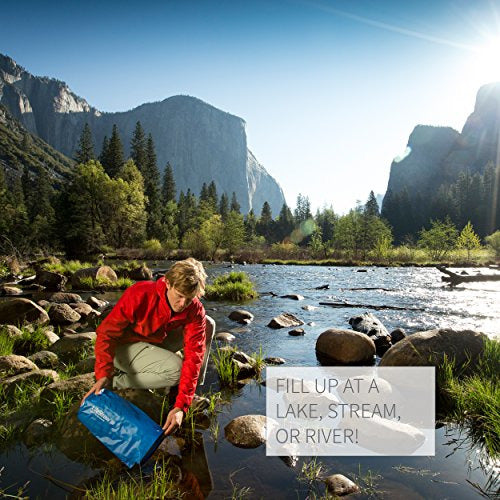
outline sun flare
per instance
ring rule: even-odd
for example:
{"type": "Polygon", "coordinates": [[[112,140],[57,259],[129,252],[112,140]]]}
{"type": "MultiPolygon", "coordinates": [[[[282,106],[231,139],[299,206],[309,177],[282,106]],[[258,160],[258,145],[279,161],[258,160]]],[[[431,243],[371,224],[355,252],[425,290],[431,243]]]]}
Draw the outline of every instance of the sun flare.
{"type": "Polygon", "coordinates": [[[485,83],[496,81],[500,81],[500,35],[490,38],[483,44],[476,47],[472,55],[471,68],[472,74],[485,83]]]}

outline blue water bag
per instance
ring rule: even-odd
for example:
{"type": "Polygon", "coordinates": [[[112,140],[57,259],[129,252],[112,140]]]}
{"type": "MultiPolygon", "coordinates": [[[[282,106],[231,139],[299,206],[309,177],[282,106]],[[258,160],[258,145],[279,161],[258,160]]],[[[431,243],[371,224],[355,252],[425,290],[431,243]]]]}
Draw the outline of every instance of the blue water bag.
{"type": "Polygon", "coordinates": [[[102,389],[99,395],[93,394],[89,395],[79,409],[78,414],[79,419],[97,439],[101,442],[124,463],[130,468],[137,464],[142,464],[149,459],[164,438],[164,430],[139,408],[110,390],[102,389]]]}

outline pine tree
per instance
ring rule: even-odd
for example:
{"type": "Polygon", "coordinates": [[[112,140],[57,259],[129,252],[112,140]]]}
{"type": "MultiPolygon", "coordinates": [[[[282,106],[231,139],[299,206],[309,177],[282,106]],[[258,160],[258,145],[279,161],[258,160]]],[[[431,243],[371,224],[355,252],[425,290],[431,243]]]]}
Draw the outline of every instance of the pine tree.
{"type": "Polygon", "coordinates": [[[475,249],[480,248],[480,240],[478,236],[474,231],[473,226],[469,220],[466,226],[462,230],[458,238],[457,243],[458,248],[463,248],[467,250],[467,260],[470,261],[470,254],[471,250],[475,249]]]}
{"type": "Polygon", "coordinates": [[[136,166],[142,174],[146,161],[146,150],[147,146],[145,134],[140,121],[137,121],[133,135],[131,141],[130,149],[131,151],[131,158],[133,159],[136,166]]]}
{"type": "Polygon", "coordinates": [[[109,145],[109,141],[107,136],[104,136],[103,143],[101,148],[101,152],[98,159],[100,164],[105,168],[108,163],[109,145]]]}
{"type": "Polygon", "coordinates": [[[271,209],[269,203],[265,201],[262,208],[261,212],[261,216],[257,222],[256,229],[257,234],[264,236],[264,237],[268,243],[273,242],[274,225],[274,221],[272,217],[271,209]]]}
{"type": "Polygon", "coordinates": [[[49,246],[53,245],[53,235],[55,231],[55,212],[52,203],[53,191],[47,171],[42,167],[37,167],[36,180],[34,184],[34,192],[36,199],[36,204],[33,208],[31,229],[32,231],[32,237],[35,245],[42,245],[49,246]]]}
{"type": "Polygon", "coordinates": [[[285,201],[282,206],[278,219],[276,222],[276,237],[278,241],[282,241],[289,238],[294,228],[294,219],[291,211],[285,201]]]}
{"type": "Polygon", "coordinates": [[[91,160],[95,160],[95,155],[93,142],[91,130],[89,124],[86,122],[83,128],[79,141],[78,148],[75,154],[75,161],[80,164],[85,163],[91,160]]]}
{"type": "Polygon", "coordinates": [[[157,159],[153,139],[150,133],[147,140],[145,165],[143,170],[144,184],[144,191],[148,199],[147,204],[147,212],[148,216],[147,225],[147,234],[148,238],[158,238],[161,232],[161,225],[162,213],[160,187],[160,174],[157,165],[157,159]]]}
{"type": "Polygon", "coordinates": [[[299,224],[313,217],[310,209],[310,202],[308,196],[303,196],[300,192],[297,198],[297,204],[294,215],[295,215],[295,220],[296,224],[299,224]]]}
{"type": "Polygon", "coordinates": [[[216,186],[214,181],[211,181],[211,182],[208,187],[207,192],[208,196],[208,200],[210,203],[215,213],[217,211],[218,203],[218,198],[216,186]]]}
{"type": "Polygon", "coordinates": [[[172,168],[169,162],[167,162],[165,169],[162,187],[162,198],[164,205],[171,201],[176,202],[176,188],[175,181],[172,168]]]}
{"type": "Polygon", "coordinates": [[[247,242],[251,243],[256,236],[256,225],[257,223],[253,209],[251,209],[248,213],[244,220],[245,234],[245,238],[247,242]]]}
{"type": "Polygon", "coordinates": [[[107,154],[107,165],[104,165],[105,170],[108,175],[112,178],[116,177],[121,168],[125,162],[122,143],[120,138],[116,124],[113,127],[112,135],[109,144],[107,154]]]}
{"type": "Polygon", "coordinates": [[[201,201],[207,201],[209,200],[208,189],[207,184],[204,182],[201,189],[199,199],[201,201]]]}
{"type": "Polygon", "coordinates": [[[230,211],[234,211],[238,213],[241,213],[241,207],[237,199],[236,194],[233,190],[230,207],[230,211]]]}
{"type": "Polygon", "coordinates": [[[218,209],[218,213],[221,215],[222,221],[225,221],[229,213],[229,201],[227,196],[224,192],[221,196],[219,205],[218,209]]]}
{"type": "Polygon", "coordinates": [[[379,207],[373,191],[374,190],[370,191],[369,197],[364,207],[364,211],[365,215],[372,216],[377,216],[377,218],[380,214],[379,207]]]}
{"type": "Polygon", "coordinates": [[[30,174],[29,168],[25,165],[23,169],[23,173],[21,177],[22,197],[22,202],[25,207],[27,216],[30,223],[34,217],[34,208],[36,203],[35,188],[34,182],[30,174]]]}

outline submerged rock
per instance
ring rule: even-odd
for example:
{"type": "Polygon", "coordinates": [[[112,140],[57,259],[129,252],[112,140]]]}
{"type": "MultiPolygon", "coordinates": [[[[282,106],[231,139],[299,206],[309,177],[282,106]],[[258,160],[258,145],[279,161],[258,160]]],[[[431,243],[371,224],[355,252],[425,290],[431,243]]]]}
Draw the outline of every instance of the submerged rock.
{"type": "Polygon", "coordinates": [[[318,306],[309,305],[305,305],[301,307],[303,308],[302,309],[306,311],[311,311],[315,310],[319,308],[318,306]]]}
{"type": "Polygon", "coordinates": [[[49,322],[50,319],[46,311],[32,301],[25,298],[15,298],[0,302],[0,323],[5,324],[21,324],[25,322],[43,325],[49,322]]]}
{"type": "Polygon", "coordinates": [[[288,331],[290,332],[287,333],[292,336],[302,336],[306,333],[303,328],[299,328],[288,331]]]}
{"type": "Polygon", "coordinates": [[[329,493],[332,493],[333,495],[340,496],[348,495],[353,493],[360,492],[360,487],[348,478],[341,474],[335,474],[325,478],[324,482],[329,493]]]}
{"type": "Polygon", "coordinates": [[[274,329],[286,328],[290,327],[299,326],[305,323],[292,314],[290,313],[283,313],[271,320],[267,326],[274,329]]]}
{"type": "Polygon", "coordinates": [[[38,445],[46,442],[48,438],[52,432],[53,428],[53,423],[49,420],[40,418],[33,421],[26,429],[23,436],[25,444],[29,447],[38,445]]]}
{"type": "Polygon", "coordinates": [[[299,301],[302,300],[304,300],[304,296],[297,294],[286,294],[279,297],[282,298],[286,298],[299,301]]]}
{"type": "Polygon", "coordinates": [[[236,337],[230,333],[228,332],[220,332],[215,335],[215,339],[219,341],[228,342],[232,342],[236,337]]]}
{"type": "Polygon", "coordinates": [[[245,310],[235,310],[230,313],[228,317],[232,320],[237,322],[241,324],[248,324],[253,321],[254,317],[254,315],[249,312],[245,310]]]}
{"type": "Polygon", "coordinates": [[[226,439],[235,446],[243,448],[255,448],[263,444],[266,440],[266,416],[262,415],[245,415],[233,419],[224,429],[226,439]]]}
{"type": "Polygon", "coordinates": [[[352,330],[330,329],[321,333],[316,342],[316,351],[318,359],[324,364],[328,364],[332,362],[337,362],[343,364],[372,364],[376,350],[374,342],[366,335],[352,330]]]}

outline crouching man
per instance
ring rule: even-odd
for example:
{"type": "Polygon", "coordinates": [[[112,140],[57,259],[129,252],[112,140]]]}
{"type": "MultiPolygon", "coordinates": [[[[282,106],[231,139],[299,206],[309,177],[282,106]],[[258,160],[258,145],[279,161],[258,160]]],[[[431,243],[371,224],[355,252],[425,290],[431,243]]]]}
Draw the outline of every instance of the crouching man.
{"type": "Polygon", "coordinates": [[[207,276],[201,263],[192,258],[175,263],[164,276],[157,281],[138,282],[126,290],[111,312],[97,328],[95,374],[96,382],[83,399],[105,387],[118,389],[129,388],[154,389],[171,387],[179,384],[178,392],[173,409],[169,413],[163,428],[168,435],[180,426],[185,413],[191,404],[196,387],[205,351],[206,321],[204,308],[199,299],[203,295],[207,276]],[[184,347],[184,359],[174,353],[184,347]]]}

